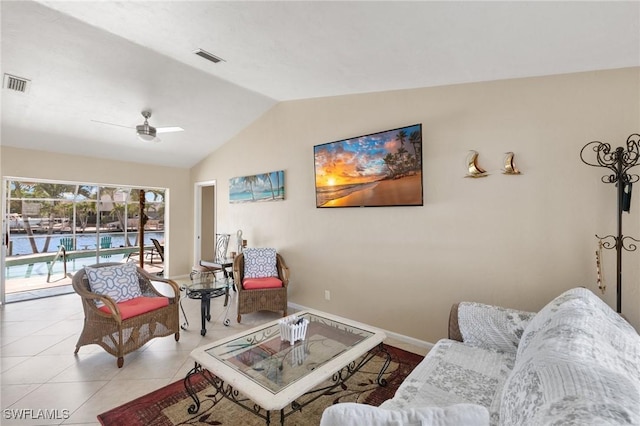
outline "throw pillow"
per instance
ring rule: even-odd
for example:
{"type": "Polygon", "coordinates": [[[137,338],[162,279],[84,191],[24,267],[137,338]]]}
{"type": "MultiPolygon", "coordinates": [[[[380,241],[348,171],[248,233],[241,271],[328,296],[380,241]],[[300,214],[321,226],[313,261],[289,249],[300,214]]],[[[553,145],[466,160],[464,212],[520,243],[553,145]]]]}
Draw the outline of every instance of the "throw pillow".
{"type": "Polygon", "coordinates": [[[498,349],[513,352],[517,351],[520,340],[527,325],[535,315],[535,313],[472,302],[460,302],[458,309],[458,318],[459,328],[465,343],[488,349],[498,349]]]}
{"type": "Polygon", "coordinates": [[[331,406],[323,411],[320,426],[358,426],[362,425],[373,426],[456,426],[464,425],[489,426],[489,411],[481,405],[461,403],[443,407],[424,407],[401,410],[389,410],[358,403],[339,403],[331,406]]]}
{"type": "MultiPolygon", "coordinates": [[[[129,262],[121,265],[108,266],[96,268],[87,266],[84,268],[89,281],[91,291],[98,294],[108,296],[113,299],[116,303],[142,296],[135,264],[129,262]]],[[[97,304],[101,306],[102,302],[97,304]]]]}
{"type": "Polygon", "coordinates": [[[244,278],[278,277],[276,265],[276,250],[273,248],[248,248],[243,252],[244,258],[244,278]]]}
{"type": "Polygon", "coordinates": [[[575,288],[565,292],[545,306],[528,325],[518,351],[515,365],[503,387],[500,410],[500,423],[507,425],[596,425],[628,424],[640,425],[640,387],[638,383],[638,373],[640,365],[640,337],[633,327],[589,289],[575,288]]]}

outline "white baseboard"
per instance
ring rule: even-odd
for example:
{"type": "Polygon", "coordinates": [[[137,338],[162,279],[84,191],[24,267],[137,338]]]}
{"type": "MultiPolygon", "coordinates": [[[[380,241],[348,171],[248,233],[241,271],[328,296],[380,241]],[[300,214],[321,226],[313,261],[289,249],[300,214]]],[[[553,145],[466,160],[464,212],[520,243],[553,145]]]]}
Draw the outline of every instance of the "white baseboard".
{"type": "MultiPolygon", "coordinates": [[[[430,350],[435,344],[425,341],[421,340],[408,336],[383,329],[382,330],[386,333],[388,337],[399,341],[405,343],[413,345],[417,347],[425,348],[430,350]]],[[[288,303],[288,306],[292,308],[297,311],[307,310],[312,308],[307,307],[293,303],[288,303]]]]}

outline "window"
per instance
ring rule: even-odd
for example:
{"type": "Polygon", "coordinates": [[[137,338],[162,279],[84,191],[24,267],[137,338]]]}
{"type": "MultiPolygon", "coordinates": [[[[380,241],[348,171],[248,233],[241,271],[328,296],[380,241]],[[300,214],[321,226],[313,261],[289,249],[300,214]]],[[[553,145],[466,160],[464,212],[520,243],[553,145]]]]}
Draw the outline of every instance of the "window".
{"type": "Polygon", "coordinates": [[[7,180],[6,216],[8,243],[5,264],[5,293],[18,292],[57,285],[70,285],[70,280],[64,273],[70,274],[87,265],[102,262],[127,261],[139,246],[139,230],[140,217],[147,220],[144,227],[144,246],[148,248],[150,255],[144,259],[162,270],[162,262],[152,256],[152,238],[164,241],[165,189],[41,181],[7,180]],[[63,247],[66,262],[60,259],[63,247]],[[139,202],[142,195],[144,203],[139,202]],[[141,204],[144,209],[141,216],[141,204]]]}

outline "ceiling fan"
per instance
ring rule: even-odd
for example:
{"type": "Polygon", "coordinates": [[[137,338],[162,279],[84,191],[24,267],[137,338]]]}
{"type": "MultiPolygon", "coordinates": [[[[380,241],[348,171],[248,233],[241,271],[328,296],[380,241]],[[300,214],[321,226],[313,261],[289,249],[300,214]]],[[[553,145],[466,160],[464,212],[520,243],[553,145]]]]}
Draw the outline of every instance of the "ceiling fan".
{"type": "MultiPolygon", "coordinates": [[[[156,134],[161,133],[177,132],[184,131],[184,129],[180,127],[175,126],[169,127],[154,127],[149,124],[148,120],[151,116],[151,110],[146,110],[141,112],[141,113],[144,118],[144,123],[140,125],[135,126],[136,131],[138,138],[142,141],[148,142],[153,141],[158,142],[161,140],[155,136],[156,134]]],[[[133,128],[129,126],[124,126],[117,124],[99,121],[97,120],[91,120],[98,123],[122,127],[133,128]]]]}

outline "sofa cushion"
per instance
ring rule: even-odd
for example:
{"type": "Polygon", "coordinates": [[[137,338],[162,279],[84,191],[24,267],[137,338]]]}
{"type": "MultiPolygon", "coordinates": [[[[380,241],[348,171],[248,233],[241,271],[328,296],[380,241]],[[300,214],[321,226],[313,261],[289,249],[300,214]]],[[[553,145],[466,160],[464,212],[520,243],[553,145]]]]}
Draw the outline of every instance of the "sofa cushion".
{"type": "MultiPolygon", "coordinates": [[[[169,305],[169,299],[166,297],[144,297],[144,296],[117,303],[117,305],[121,315],[121,319],[123,320],[155,310],[169,305]]],[[[106,313],[111,314],[110,310],[107,306],[103,306],[98,309],[106,313]]]]}
{"type": "Polygon", "coordinates": [[[380,408],[401,410],[429,406],[445,407],[452,404],[467,403],[482,405],[489,410],[492,423],[496,423],[498,414],[502,387],[515,362],[515,352],[477,347],[451,340],[444,339],[437,342],[424,359],[407,377],[400,386],[393,398],[382,403],[380,408]]]}
{"type": "Polygon", "coordinates": [[[283,286],[283,284],[281,280],[275,277],[264,277],[262,278],[252,278],[244,279],[242,284],[243,288],[248,290],[257,289],[275,288],[279,288],[283,286]]]}
{"type": "MultiPolygon", "coordinates": [[[[85,272],[89,281],[89,285],[92,292],[112,298],[116,303],[142,296],[136,265],[130,262],[122,264],[102,267],[85,267],[85,272]]],[[[101,302],[96,304],[101,307],[101,302]]]]}
{"type": "Polygon", "coordinates": [[[529,312],[472,302],[461,302],[458,307],[458,324],[464,343],[476,346],[516,352],[527,323],[537,314],[529,312]]]}
{"type": "Polygon", "coordinates": [[[515,366],[503,389],[500,420],[503,425],[530,425],[551,424],[576,425],[640,424],[640,338],[633,328],[590,290],[578,288],[563,293],[547,305],[534,317],[525,330],[517,355],[515,366]]]}
{"type": "Polygon", "coordinates": [[[457,426],[464,425],[489,426],[489,414],[486,408],[479,405],[469,404],[458,404],[445,407],[425,407],[402,410],[389,410],[364,404],[350,403],[340,403],[331,406],[324,410],[319,426],[414,426],[457,426]]]}

